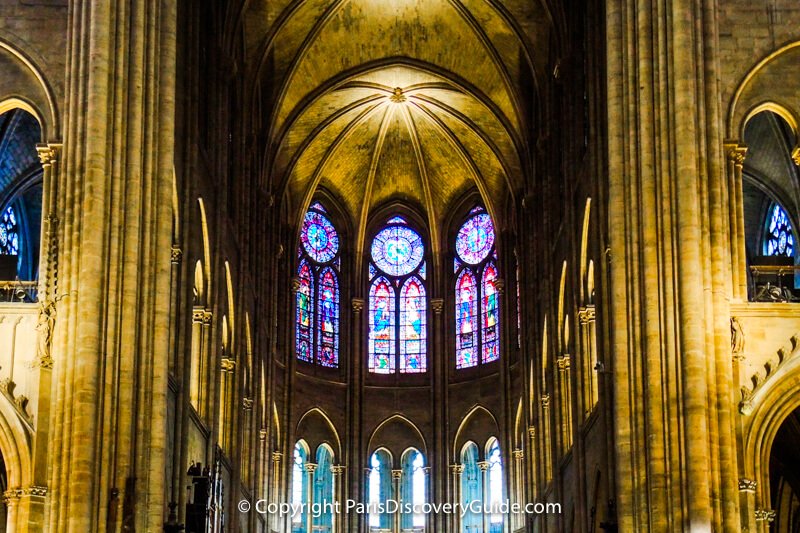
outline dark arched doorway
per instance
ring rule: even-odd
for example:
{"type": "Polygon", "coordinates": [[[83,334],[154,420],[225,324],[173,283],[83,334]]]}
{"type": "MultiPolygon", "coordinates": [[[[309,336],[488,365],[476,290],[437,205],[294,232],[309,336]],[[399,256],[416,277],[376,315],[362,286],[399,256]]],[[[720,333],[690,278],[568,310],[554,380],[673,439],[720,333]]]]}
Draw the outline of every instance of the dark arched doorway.
{"type": "Polygon", "coordinates": [[[800,408],[793,411],[783,422],[777,433],[771,449],[769,466],[770,480],[771,508],[775,511],[775,515],[771,530],[776,533],[800,533],[800,408]]]}

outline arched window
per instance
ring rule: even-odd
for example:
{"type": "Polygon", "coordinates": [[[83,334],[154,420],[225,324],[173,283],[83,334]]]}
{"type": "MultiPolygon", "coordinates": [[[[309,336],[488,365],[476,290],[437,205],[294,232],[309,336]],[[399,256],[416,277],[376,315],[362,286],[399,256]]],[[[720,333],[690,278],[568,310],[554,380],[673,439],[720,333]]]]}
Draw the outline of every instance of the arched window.
{"type": "MultiPolygon", "coordinates": [[[[304,442],[298,441],[294,448],[291,485],[292,489],[292,495],[291,502],[295,509],[302,509],[307,501],[308,489],[308,482],[305,467],[308,457],[308,450],[304,442]]],[[[292,533],[307,533],[304,520],[305,514],[301,512],[297,512],[291,516],[292,533]]]]}
{"type": "Polygon", "coordinates": [[[774,202],[768,210],[764,227],[763,252],[764,256],[779,256],[794,257],[794,238],[790,220],[787,213],[780,204],[774,202]]]}
{"type": "Polygon", "coordinates": [[[332,463],[333,455],[330,449],[326,445],[322,445],[317,448],[316,460],[317,466],[314,472],[314,497],[313,502],[315,507],[319,511],[314,513],[313,520],[314,531],[329,532],[333,530],[333,496],[334,492],[332,469],[332,463]]]}
{"type": "Polygon", "coordinates": [[[421,236],[407,225],[402,217],[392,217],[374,238],[371,247],[371,261],[369,265],[369,372],[390,374],[398,371],[404,373],[417,373],[426,371],[427,341],[427,302],[425,286],[426,268],[424,257],[424,246],[421,236]]]}
{"type": "Polygon", "coordinates": [[[370,458],[370,468],[368,482],[369,528],[386,529],[390,528],[392,515],[386,512],[387,501],[392,499],[392,482],[391,478],[392,460],[391,456],[384,448],[374,452],[370,458]]]}
{"type": "Polygon", "coordinates": [[[466,533],[482,531],[482,514],[473,512],[477,507],[469,505],[474,501],[483,502],[483,484],[482,473],[479,466],[479,450],[477,445],[473,442],[469,442],[462,448],[461,459],[463,470],[461,476],[462,508],[468,510],[464,515],[462,519],[462,532],[466,533]]]}
{"type": "Polygon", "coordinates": [[[339,332],[340,288],[338,274],[340,264],[339,253],[339,236],[322,205],[315,202],[305,215],[300,237],[301,242],[298,250],[299,264],[297,272],[296,313],[296,355],[299,360],[327,367],[338,367],[339,357],[339,332]]]}
{"type": "Polygon", "coordinates": [[[421,511],[423,506],[426,502],[426,485],[425,460],[422,453],[414,449],[408,449],[403,455],[402,463],[401,492],[401,498],[404,503],[413,505],[413,513],[403,513],[401,520],[401,529],[408,530],[425,526],[425,515],[421,511]]]}
{"type": "Polygon", "coordinates": [[[495,248],[495,233],[491,217],[481,208],[475,208],[459,230],[455,242],[456,256],[454,268],[456,274],[455,295],[456,341],[456,367],[460,369],[472,367],[497,360],[500,355],[500,329],[497,256],[495,248]]]}
{"type": "Polygon", "coordinates": [[[0,218],[0,254],[5,255],[19,255],[19,235],[18,218],[13,206],[9,205],[3,212],[0,218]]]}
{"type": "MultiPolygon", "coordinates": [[[[500,447],[497,439],[493,438],[489,440],[487,452],[488,474],[488,502],[491,509],[496,510],[498,509],[503,500],[503,473],[500,447]]],[[[490,526],[489,533],[501,533],[503,530],[503,514],[498,512],[492,512],[490,516],[490,526]]]]}

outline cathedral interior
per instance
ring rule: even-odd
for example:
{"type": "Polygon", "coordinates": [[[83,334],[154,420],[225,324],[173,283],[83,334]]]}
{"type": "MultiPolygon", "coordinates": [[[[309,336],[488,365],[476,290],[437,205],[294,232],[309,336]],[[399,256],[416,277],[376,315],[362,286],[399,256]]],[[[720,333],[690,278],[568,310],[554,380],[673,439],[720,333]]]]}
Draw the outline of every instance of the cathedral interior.
{"type": "Polygon", "coordinates": [[[800,532],[800,2],[783,0],[0,0],[0,533],[127,532],[247,533],[800,532]]]}

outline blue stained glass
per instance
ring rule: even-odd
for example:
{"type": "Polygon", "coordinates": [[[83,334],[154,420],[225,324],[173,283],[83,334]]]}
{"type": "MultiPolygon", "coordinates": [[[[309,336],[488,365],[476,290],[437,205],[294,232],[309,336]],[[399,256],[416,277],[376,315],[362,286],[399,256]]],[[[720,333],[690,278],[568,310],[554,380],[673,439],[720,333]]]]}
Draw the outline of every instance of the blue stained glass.
{"type": "Polygon", "coordinates": [[[400,276],[408,274],[415,270],[422,263],[424,252],[424,247],[421,236],[410,228],[403,226],[389,226],[380,231],[374,238],[371,249],[372,258],[376,266],[388,274],[394,276],[400,276]]]}
{"type": "Polygon", "coordinates": [[[338,341],[339,319],[339,295],[338,282],[334,271],[330,268],[326,268],[320,273],[318,304],[318,316],[320,322],[318,332],[317,361],[320,365],[328,367],[338,367],[338,341]]]}
{"type": "Polygon", "coordinates": [[[387,221],[387,224],[406,224],[406,220],[400,216],[396,216],[391,218],[387,221]]]}
{"type": "Polygon", "coordinates": [[[296,296],[296,352],[297,358],[310,363],[313,359],[311,344],[311,334],[313,326],[313,311],[314,307],[313,302],[313,278],[311,269],[308,263],[303,260],[298,269],[298,273],[299,285],[296,296]]]}
{"type": "Polygon", "coordinates": [[[369,370],[378,373],[393,373],[395,369],[395,330],[395,290],[387,278],[381,277],[374,281],[370,290],[369,305],[369,370]]]}
{"type": "Polygon", "coordinates": [[[478,364],[478,316],[477,312],[478,290],[476,279],[471,270],[465,269],[457,279],[456,287],[456,368],[467,368],[478,364]]]}
{"type": "Polygon", "coordinates": [[[462,263],[456,258],[454,258],[454,268],[453,272],[456,273],[458,272],[461,267],[462,263]]]}
{"type": "Polygon", "coordinates": [[[427,279],[426,270],[426,262],[423,262],[419,270],[419,274],[420,276],[423,280],[427,279]]]}
{"type": "Polygon", "coordinates": [[[5,255],[19,255],[19,231],[16,214],[13,207],[10,204],[3,212],[0,218],[0,254],[5,255]]]}
{"type": "Polygon", "coordinates": [[[400,372],[411,373],[424,372],[426,368],[426,309],[425,290],[420,280],[413,276],[404,285],[401,291],[400,310],[400,372]]]}
{"type": "Polygon", "coordinates": [[[301,240],[306,253],[314,260],[320,263],[325,263],[330,261],[335,257],[338,252],[339,244],[339,237],[333,225],[328,218],[321,214],[313,211],[310,211],[306,213],[301,234],[301,240]]]}
{"type": "Polygon", "coordinates": [[[466,263],[476,265],[480,263],[489,255],[493,248],[495,239],[495,233],[491,219],[487,213],[482,213],[474,216],[467,220],[460,228],[456,240],[456,251],[460,259],[466,263]]]}
{"type": "Polygon", "coordinates": [[[483,332],[482,330],[483,351],[482,362],[486,363],[499,359],[499,312],[498,297],[496,285],[497,273],[495,266],[490,263],[485,267],[482,282],[483,332]]]}
{"type": "Polygon", "coordinates": [[[794,238],[790,221],[786,212],[779,204],[775,203],[769,211],[766,227],[766,232],[764,240],[764,254],[768,256],[780,256],[793,257],[794,253],[794,238]]]}

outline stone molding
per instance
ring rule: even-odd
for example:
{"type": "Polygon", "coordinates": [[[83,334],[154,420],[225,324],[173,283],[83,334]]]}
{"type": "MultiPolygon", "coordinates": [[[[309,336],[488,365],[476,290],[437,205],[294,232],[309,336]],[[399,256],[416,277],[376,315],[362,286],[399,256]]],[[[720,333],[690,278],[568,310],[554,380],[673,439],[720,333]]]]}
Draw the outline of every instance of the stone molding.
{"type": "Polygon", "coordinates": [[[778,370],[783,365],[800,351],[800,332],[790,337],[791,349],[784,347],[780,348],[763,366],[763,370],[758,370],[751,376],[750,380],[752,387],[744,386],[740,388],[741,396],[741,400],[739,404],[739,410],[741,414],[748,415],[752,413],[753,407],[752,398],[762,389],[764,385],[778,370]]]}

